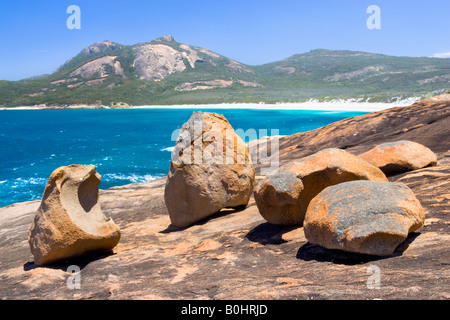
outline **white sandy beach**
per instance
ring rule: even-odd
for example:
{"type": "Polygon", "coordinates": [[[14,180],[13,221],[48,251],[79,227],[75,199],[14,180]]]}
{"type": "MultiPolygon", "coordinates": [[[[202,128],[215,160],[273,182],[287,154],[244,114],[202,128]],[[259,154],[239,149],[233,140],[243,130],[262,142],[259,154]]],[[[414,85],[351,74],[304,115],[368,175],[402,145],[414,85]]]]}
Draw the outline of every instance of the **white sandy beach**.
{"type": "Polygon", "coordinates": [[[254,103],[212,104],[186,105],[154,106],[135,106],[131,108],[140,109],[217,109],[244,109],[267,110],[303,110],[322,111],[369,112],[379,111],[395,107],[401,107],[410,105],[420,99],[416,99],[414,100],[403,101],[399,103],[380,103],[358,102],[341,101],[323,102],[312,101],[299,103],[277,103],[273,104],[261,103],[254,103]]]}
{"type": "MultiPolygon", "coordinates": [[[[419,98],[410,98],[389,103],[383,102],[367,102],[360,99],[340,100],[334,100],[327,102],[312,100],[306,102],[294,103],[276,103],[272,104],[266,103],[234,103],[212,104],[203,104],[165,105],[153,105],[133,106],[122,109],[205,109],[244,109],[267,110],[301,110],[324,111],[364,112],[374,112],[396,107],[408,106],[420,100],[419,98]]],[[[111,109],[107,106],[77,105],[71,105],[73,106],[59,107],[29,106],[9,108],[0,108],[0,110],[30,110],[53,109],[111,109]]]]}

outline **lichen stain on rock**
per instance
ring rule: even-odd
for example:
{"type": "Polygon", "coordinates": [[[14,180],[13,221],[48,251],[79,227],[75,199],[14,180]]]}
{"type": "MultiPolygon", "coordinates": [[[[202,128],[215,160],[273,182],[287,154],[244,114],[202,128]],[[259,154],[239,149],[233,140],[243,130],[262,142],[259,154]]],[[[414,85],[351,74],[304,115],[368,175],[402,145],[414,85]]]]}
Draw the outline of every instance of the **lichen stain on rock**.
{"type": "Polygon", "coordinates": [[[412,191],[405,185],[400,183],[382,182],[360,180],[356,181],[346,182],[326,188],[312,200],[307,212],[304,225],[306,238],[312,243],[320,245],[330,249],[337,249],[352,252],[384,256],[391,255],[399,244],[405,240],[410,232],[415,231],[422,226],[425,220],[424,210],[412,191]]]}

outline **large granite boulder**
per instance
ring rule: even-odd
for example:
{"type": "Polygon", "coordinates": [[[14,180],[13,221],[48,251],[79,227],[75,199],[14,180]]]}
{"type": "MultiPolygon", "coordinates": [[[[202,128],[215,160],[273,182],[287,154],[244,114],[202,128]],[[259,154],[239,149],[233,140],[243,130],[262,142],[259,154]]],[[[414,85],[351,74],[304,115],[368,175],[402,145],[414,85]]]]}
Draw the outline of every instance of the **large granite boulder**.
{"type": "Polygon", "coordinates": [[[247,205],[254,187],[255,173],[249,152],[243,141],[235,132],[225,117],[215,113],[194,112],[188,122],[182,126],[172,155],[172,159],[164,194],[165,202],[172,224],[177,227],[187,227],[225,208],[234,208],[247,205]]]}
{"type": "Polygon", "coordinates": [[[399,173],[411,170],[415,170],[429,166],[435,166],[437,163],[437,157],[435,153],[428,148],[418,143],[405,140],[400,140],[402,141],[390,142],[381,144],[366,152],[360,155],[361,158],[372,163],[381,169],[387,175],[399,173]]]}
{"type": "Polygon", "coordinates": [[[339,249],[345,251],[372,255],[385,256],[392,255],[397,246],[405,240],[410,232],[415,231],[423,225],[425,220],[425,213],[419,201],[411,190],[405,185],[401,183],[366,181],[351,181],[328,187],[316,196],[309,205],[304,222],[304,229],[305,235],[309,242],[330,249],[339,249]]]}
{"type": "Polygon", "coordinates": [[[71,165],[56,169],[51,175],[47,183],[41,203],[28,234],[28,240],[35,264],[42,265],[49,264],[58,260],[79,256],[85,253],[98,250],[110,250],[116,246],[120,239],[121,233],[118,227],[112,220],[105,217],[98,201],[98,186],[102,177],[97,173],[95,165],[71,165]]]}
{"type": "Polygon", "coordinates": [[[259,210],[262,216],[270,223],[286,225],[302,223],[309,203],[316,195],[324,189],[329,186],[348,181],[359,180],[388,181],[386,177],[380,169],[356,156],[340,149],[330,148],[299,160],[295,160],[279,168],[277,172],[266,177],[255,189],[254,195],[259,210]]]}
{"type": "Polygon", "coordinates": [[[298,220],[298,209],[300,206],[301,194],[304,189],[304,186],[301,179],[291,172],[280,171],[275,174],[268,175],[257,187],[255,190],[254,195],[257,206],[262,216],[268,221],[274,224],[296,224],[298,220]]]}

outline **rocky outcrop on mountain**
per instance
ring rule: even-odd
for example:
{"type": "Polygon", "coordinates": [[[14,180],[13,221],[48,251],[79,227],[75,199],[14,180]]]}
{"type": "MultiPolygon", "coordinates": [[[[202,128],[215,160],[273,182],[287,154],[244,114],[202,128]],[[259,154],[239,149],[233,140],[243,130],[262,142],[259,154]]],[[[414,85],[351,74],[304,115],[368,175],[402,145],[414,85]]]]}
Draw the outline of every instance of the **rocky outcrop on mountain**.
{"type": "Polygon", "coordinates": [[[112,219],[107,219],[103,214],[98,199],[98,188],[101,178],[97,172],[95,166],[73,165],[62,167],[55,170],[50,177],[44,192],[43,198],[29,231],[28,240],[35,264],[42,265],[53,263],[59,260],[76,257],[92,251],[113,249],[119,241],[121,233],[119,229],[112,219]]]}
{"type": "MultiPolygon", "coordinates": [[[[220,56],[208,50],[183,44],[178,44],[172,36],[166,36],[150,42],[141,44],[135,46],[135,58],[133,64],[139,78],[143,80],[160,81],[172,74],[184,72],[188,66],[192,69],[196,68],[198,63],[207,63],[217,67],[215,60],[222,58],[220,56]]],[[[211,89],[219,87],[227,87],[233,84],[234,80],[212,79],[210,80],[202,80],[192,83],[186,82],[175,87],[175,90],[182,91],[189,91],[201,89],[211,89]]],[[[253,72],[244,66],[244,65],[232,60],[226,59],[221,59],[229,62],[224,66],[233,71],[251,73],[253,72]]]]}
{"type": "Polygon", "coordinates": [[[412,191],[405,185],[401,183],[365,181],[352,181],[338,184],[325,189],[312,199],[305,216],[304,227],[305,236],[310,243],[320,245],[329,249],[337,249],[346,251],[371,255],[388,256],[392,255],[397,247],[407,238],[408,234],[415,231],[424,225],[425,214],[421,204],[412,191]]]}
{"type": "Polygon", "coordinates": [[[379,73],[379,71],[384,69],[384,67],[382,66],[369,66],[364,68],[350,72],[338,73],[325,77],[323,80],[327,82],[335,82],[339,81],[352,79],[356,78],[360,78],[370,73],[372,77],[375,72],[375,74],[379,73]]]}
{"type": "Polygon", "coordinates": [[[327,187],[347,181],[358,180],[387,181],[386,176],[378,168],[356,156],[340,149],[328,148],[310,156],[297,160],[292,161],[280,167],[277,173],[267,176],[265,180],[259,184],[255,190],[255,199],[259,210],[262,216],[270,223],[287,225],[294,224],[301,224],[304,219],[306,211],[310,201],[320,192],[327,187]],[[293,176],[286,180],[285,174],[290,172],[293,176]],[[290,201],[285,201],[286,197],[290,201]]]}
{"type": "Polygon", "coordinates": [[[159,42],[163,41],[170,42],[175,42],[175,40],[173,36],[169,35],[166,35],[162,37],[155,40],[155,41],[159,42]]]}
{"type": "Polygon", "coordinates": [[[415,142],[402,140],[403,141],[398,141],[381,144],[366,152],[360,155],[361,158],[372,163],[378,167],[386,174],[390,174],[399,173],[410,170],[415,170],[429,166],[435,166],[437,163],[437,156],[428,148],[415,142]]]}
{"type": "Polygon", "coordinates": [[[218,80],[204,81],[200,81],[189,83],[183,83],[174,88],[176,89],[174,90],[181,91],[185,91],[204,90],[216,88],[224,88],[229,87],[233,85],[233,81],[229,80],[224,80],[216,79],[218,80]]]}
{"type": "MultiPolygon", "coordinates": [[[[339,147],[357,156],[381,143],[403,140],[418,142],[431,149],[438,157],[437,165],[390,176],[388,181],[403,183],[411,189],[423,207],[426,219],[423,227],[409,234],[390,256],[371,256],[325,248],[308,242],[303,227],[274,225],[266,222],[260,214],[252,196],[245,209],[224,209],[219,213],[184,229],[172,227],[164,200],[165,178],[145,183],[122,186],[100,191],[99,202],[105,215],[112,218],[120,227],[122,235],[120,242],[111,252],[98,252],[75,259],[63,260],[51,266],[41,267],[35,264],[27,240],[27,234],[41,201],[34,201],[14,204],[0,209],[0,298],[5,299],[221,299],[363,299],[398,299],[437,300],[450,298],[450,276],[448,272],[450,243],[450,142],[448,138],[450,127],[450,100],[426,100],[408,107],[391,109],[343,120],[319,129],[280,138],[280,152],[282,164],[307,156],[326,148],[339,147]],[[81,290],[69,290],[66,283],[71,273],[66,270],[72,264],[80,267],[81,290]],[[366,284],[374,267],[380,270],[380,290],[373,290],[366,284]]],[[[263,176],[256,176],[257,182],[262,181],[263,176]]]]}
{"type": "Polygon", "coordinates": [[[178,91],[186,91],[205,90],[217,88],[224,88],[229,87],[236,83],[238,83],[245,87],[254,87],[252,88],[260,87],[264,87],[260,84],[255,82],[239,80],[235,82],[231,80],[215,79],[217,80],[204,81],[200,81],[183,83],[174,88],[178,91]]]}
{"type": "Polygon", "coordinates": [[[272,70],[273,72],[287,74],[291,74],[295,72],[296,70],[296,68],[295,67],[291,67],[275,66],[272,70]]]}
{"type": "Polygon", "coordinates": [[[99,53],[105,50],[106,49],[111,49],[113,50],[118,49],[119,45],[115,43],[108,41],[100,41],[102,42],[97,42],[87,47],[82,50],[82,53],[87,54],[85,55],[99,53]]]}
{"type": "Polygon", "coordinates": [[[133,65],[140,79],[145,80],[159,81],[171,74],[184,71],[186,67],[182,53],[169,46],[162,44],[143,44],[136,47],[136,57],[133,63],[133,65]]]}
{"type": "Polygon", "coordinates": [[[116,75],[125,76],[123,70],[119,61],[116,62],[117,56],[104,56],[104,57],[97,59],[93,61],[89,62],[70,73],[70,77],[80,76],[84,78],[89,78],[95,75],[101,78],[108,76],[110,74],[106,71],[107,66],[111,67],[116,75]]]}
{"type": "Polygon", "coordinates": [[[191,68],[195,68],[195,63],[198,62],[203,62],[203,59],[200,58],[197,51],[188,45],[182,44],[180,44],[180,48],[183,50],[182,54],[184,58],[188,61],[189,65],[191,68]]]}
{"type": "Polygon", "coordinates": [[[243,141],[236,133],[223,115],[212,113],[194,112],[189,121],[182,126],[173,153],[165,191],[165,202],[173,225],[179,227],[186,227],[207,217],[218,212],[224,208],[235,208],[247,205],[254,186],[255,173],[249,153],[243,141]]]}
{"type": "Polygon", "coordinates": [[[253,74],[254,72],[250,69],[244,65],[234,60],[229,59],[228,63],[225,65],[226,67],[235,71],[239,73],[246,73],[253,74]]]}

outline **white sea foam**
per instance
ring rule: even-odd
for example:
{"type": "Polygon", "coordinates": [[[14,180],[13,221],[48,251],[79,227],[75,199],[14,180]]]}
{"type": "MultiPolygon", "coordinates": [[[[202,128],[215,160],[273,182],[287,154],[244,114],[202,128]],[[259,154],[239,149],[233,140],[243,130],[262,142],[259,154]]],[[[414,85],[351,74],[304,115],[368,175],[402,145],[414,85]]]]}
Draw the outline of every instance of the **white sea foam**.
{"type": "Polygon", "coordinates": [[[32,185],[41,185],[45,186],[47,179],[45,178],[33,177],[29,177],[31,178],[19,178],[8,180],[6,180],[0,181],[0,184],[6,184],[10,186],[13,188],[26,187],[32,185]]]}
{"type": "Polygon", "coordinates": [[[15,183],[19,184],[20,185],[24,184],[25,185],[31,184],[32,185],[39,185],[45,183],[46,183],[47,179],[43,178],[29,177],[31,178],[19,178],[15,179],[15,183]]]}
{"type": "Polygon", "coordinates": [[[164,151],[173,152],[175,148],[176,147],[168,147],[166,148],[160,149],[160,151],[164,151]]]}
{"type": "Polygon", "coordinates": [[[130,174],[132,175],[120,174],[113,173],[111,174],[103,174],[102,176],[102,180],[109,182],[120,181],[127,181],[131,183],[139,183],[152,181],[157,179],[161,177],[161,176],[146,175],[142,175],[130,174]]]}

